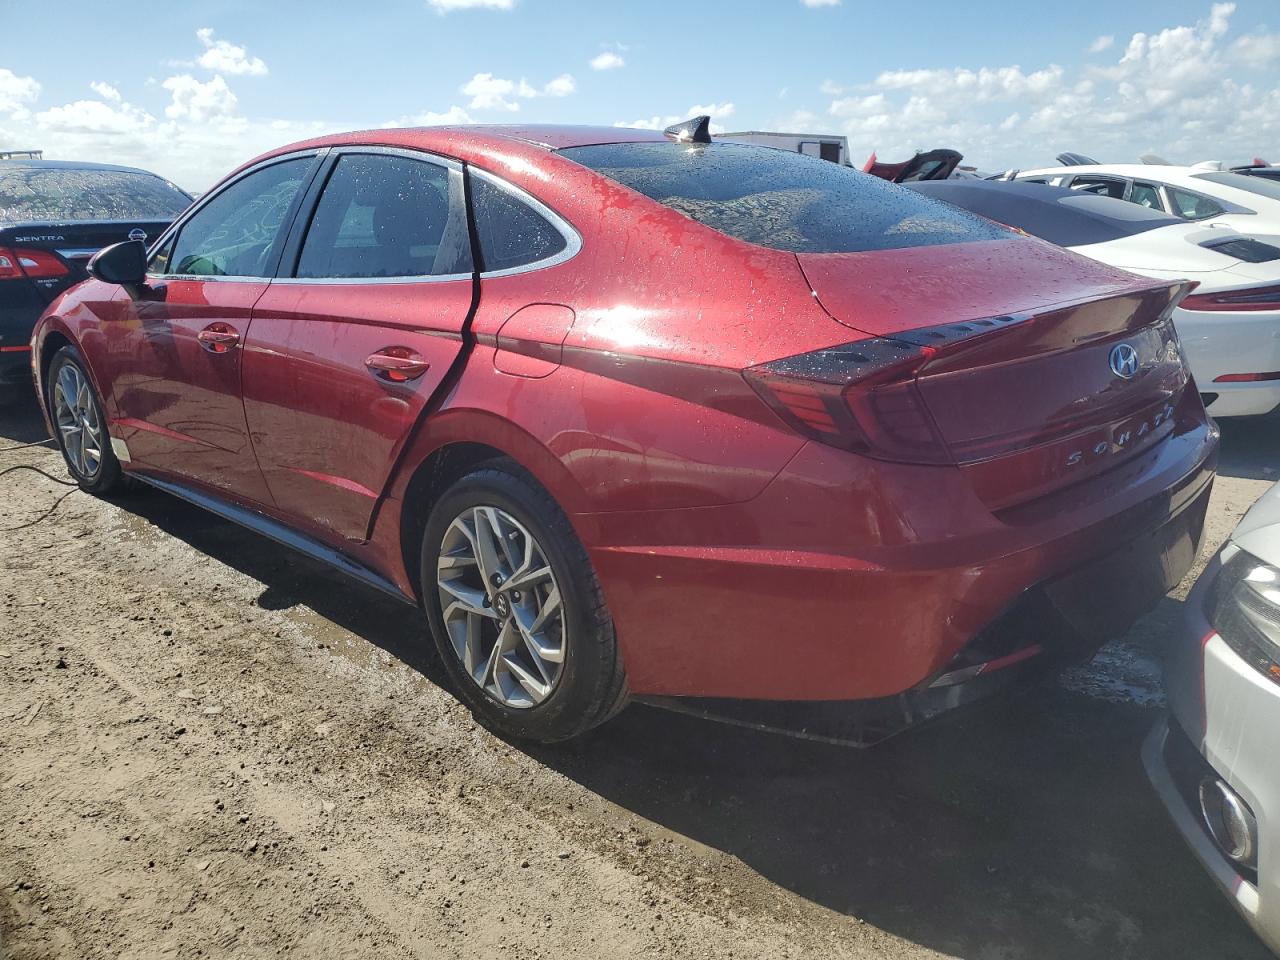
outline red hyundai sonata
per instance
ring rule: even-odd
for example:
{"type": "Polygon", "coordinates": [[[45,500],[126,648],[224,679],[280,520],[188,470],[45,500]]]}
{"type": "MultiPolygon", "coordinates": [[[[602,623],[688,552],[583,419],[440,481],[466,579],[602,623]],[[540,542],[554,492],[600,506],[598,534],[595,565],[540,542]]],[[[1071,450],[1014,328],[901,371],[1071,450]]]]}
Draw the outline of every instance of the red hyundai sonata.
{"type": "Polygon", "coordinates": [[[72,473],[87,491],[108,494],[130,476],[253,528],[424,611],[455,687],[481,721],[508,735],[553,742],[605,721],[631,698],[692,698],[699,703],[867,701],[896,704],[908,719],[958,701],[984,679],[1090,652],[1148,608],[1188,569],[1200,539],[1218,446],[1168,317],[1185,288],[1119,272],[847,167],[763,147],[710,140],[704,121],[661,132],[579,127],[468,127],[365,131],[285,146],[238,169],[202,198],[149,248],[122,243],[97,255],[88,280],[55,300],[36,327],[32,359],[47,417],[72,473]]]}

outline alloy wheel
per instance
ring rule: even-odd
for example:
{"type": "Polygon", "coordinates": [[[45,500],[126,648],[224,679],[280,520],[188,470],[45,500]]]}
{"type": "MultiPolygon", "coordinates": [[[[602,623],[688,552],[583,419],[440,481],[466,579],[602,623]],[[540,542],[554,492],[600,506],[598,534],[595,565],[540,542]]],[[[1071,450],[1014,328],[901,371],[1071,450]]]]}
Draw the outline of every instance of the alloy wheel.
{"type": "Polygon", "coordinates": [[[468,675],[488,695],[506,707],[520,709],[538,706],[552,693],[563,670],[567,649],[567,636],[561,592],[545,553],[528,529],[508,513],[494,506],[471,506],[452,521],[442,539],[437,566],[437,583],[443,619],[453,650],[468,675]]]}
{"type": "Polygon", "coordinates": [[[102,459],[103,437],[102,425],[93,399],[91,386],[81,370],[73,363],[65,363],[58,372],[53,391],[55,418],[65,453],[75,472],[88,479],[95,477],[100,470],[102,459]]]}

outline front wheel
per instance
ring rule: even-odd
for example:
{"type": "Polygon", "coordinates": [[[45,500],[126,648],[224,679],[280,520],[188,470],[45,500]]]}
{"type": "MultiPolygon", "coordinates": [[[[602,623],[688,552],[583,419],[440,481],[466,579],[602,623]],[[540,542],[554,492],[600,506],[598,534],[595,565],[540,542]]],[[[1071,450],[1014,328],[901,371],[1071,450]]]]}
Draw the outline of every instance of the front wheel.
{"type": "Polygon", "coordinates": [[[75,347],[67,346],[59,350],[51,361],[48,373],[47,394],[48,409],[56,431],[56,439],[69,472],[84,491],[99,494],[109,493],[123,486],[125,479],[111,446],[101,405],[88,374],[83,360],[75,347]]]}
{"type": "Polygon", "coordinates": [[[498,460],[459,479],[440,497],[431,512],[423,539],[421,561],[423,595],[434,639],[454,686],[480,722],[503,735],[550,743],[577,736],[610,718],[626,704],[625,677],[610,616],[593,569],[566,516],[549,494],[514,464],[498,460]]]}

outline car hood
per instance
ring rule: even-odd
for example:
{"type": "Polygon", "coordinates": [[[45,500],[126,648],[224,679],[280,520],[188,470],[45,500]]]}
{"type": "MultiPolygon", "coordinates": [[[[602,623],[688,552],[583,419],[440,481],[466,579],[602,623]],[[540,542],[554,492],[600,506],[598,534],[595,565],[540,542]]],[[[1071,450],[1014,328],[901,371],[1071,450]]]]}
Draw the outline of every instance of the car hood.
{"type": "Polygon", "coordinates": [[[1232,535],[1232,541],[1242,549],[1273,566],[1280,566],[1280,482],[1269,489],[1246,514],[1232,535]]]}

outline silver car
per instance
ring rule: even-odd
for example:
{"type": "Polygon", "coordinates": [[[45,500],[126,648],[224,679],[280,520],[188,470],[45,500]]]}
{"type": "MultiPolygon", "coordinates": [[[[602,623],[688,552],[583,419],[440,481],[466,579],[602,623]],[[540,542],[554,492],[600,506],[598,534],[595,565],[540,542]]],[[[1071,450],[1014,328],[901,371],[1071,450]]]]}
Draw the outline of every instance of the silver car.
{"type": "Polygon", "coordinates": [[[1149,778],[1191,848],[1232,903],[1273,951],[1280,953],[1280,487],[1272,487],[1245,516],[1226,545],[1205,570],[1187,600],[1181,632],[1169,649],[1164,674],[1171,714],[1152,732],[1143,752],[1149,778]]]}

